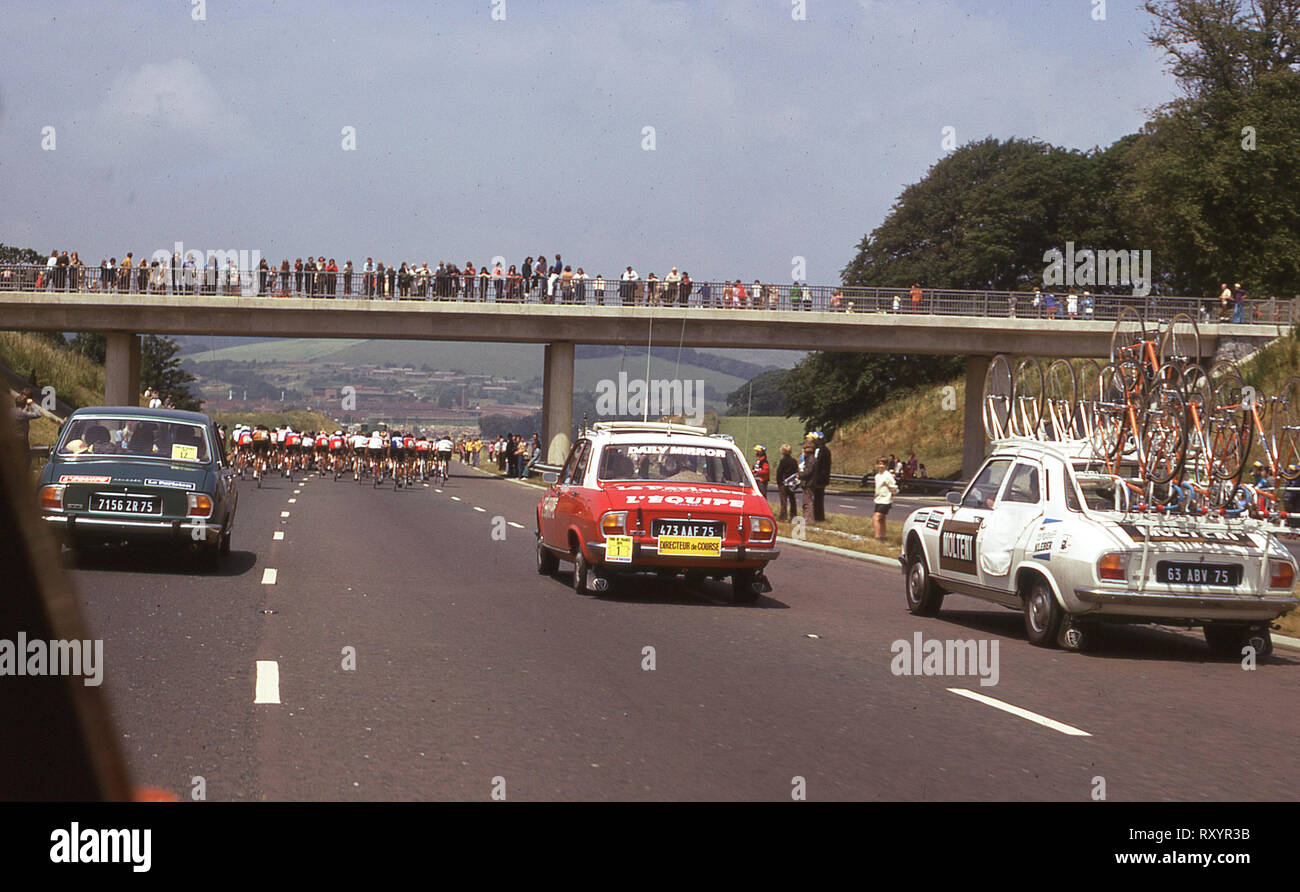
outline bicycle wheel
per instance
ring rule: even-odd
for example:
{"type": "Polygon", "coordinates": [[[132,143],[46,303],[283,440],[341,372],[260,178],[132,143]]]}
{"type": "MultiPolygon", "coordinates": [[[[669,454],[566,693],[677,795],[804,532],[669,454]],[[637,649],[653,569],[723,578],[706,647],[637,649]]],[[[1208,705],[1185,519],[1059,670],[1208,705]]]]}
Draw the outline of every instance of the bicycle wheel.
{"type": "Polygon", "coordinates": [[[982,403],[984,427],[987,439],[997,441],[1010,436],[1012,381],[1011,369],[1006,356],[999,354],[991,360],[985,377],[982,403]]]}
{"type": "Polygon", "coordinates": [[[1039,427],[1042,417],[1044,394],[1044,384],[1042,367],[1038,360],[1032,357],[1026,357],[1018,363],[1013,384],[1013,395],[1012,404],[1014,408],[1012,423],[1013,433],[1018,436],[1034,438],[1039,437],[1039,427]]]}
{"type": "Polygon", "coordinates": [[[1245,403],[1244,385],[1235,363],[1224,360],[1212,366],[1209,375],[1212,400],[1208,430],[1212,477],[1219,480],[1235,480],[1239,478],[1249,452],[1250,442],[1250,431],[1245,403]]]}
{"type": "Polygon", "coordinates": [[[1159,345],[1159,359],[1162,366],[1172,362],[1180,367],[1199,362],[1200,341],[1198,327],[1192,317],[1184,313],[1179,313],[1174,316],[1161,337],[1159,345]]]}
{"type": "Polygon", "coordinates": [[[1212,403],[1212,388],[1207,374],[1201,366],[1192,363],[1181,371],[1183,389],[1187,402],[1187,450],[1184,463],[1184,472],[1192,480],[1201,485],[1209,485],[1212,460],[1211,446],[1208,434],[1208,427],[1212,403]]]}
{"type": "Polygon", "coordinates": [[[1086,440],[1091,438],[1096,408],[1100,394],[1100,374],[1101,368],[1095,360],[1089,359],[1081,362],[1075,372],[1077,385],[1075,406],[1072,416],[1072,436],[1076,439],[1086,440]]]}
{"type": "Polygon", "coordinates": [[[1111,362],[1117,362],[1123,359],[1140,359],[1140,349],[1147,339],[1147,333],[1140,313],[1134,307],[1126,306],[1120,310],[1112,331],[1110,358],[1111,362]]]}
{"type": "Polygon", "coordinates": [[[1278,401],[1273,419],[1273,439],[1280,477],[1292,482],[1300,477],[1300,378],[1292,377],[1286,381],[1278,397],[1278,401]]]}
{"type": "Polygon", "coordinates": [[[1091,439],[1094,453],[1113,467],[1122,456],[1126,432],[1128,399],[1126,389],[1120,378],[1118,367],[1112,363],[1102,367],[1098,375],[1098,392],[1093,412],[1091,439]]]}
{"type": "Polygon", "coordinates": [[[1053,440],[1067,440],[1073,438],[1073,422],[1077,398],[1077,384],[1073,367],[1067,359],[1055,359],[1048,367],[1044,377],[1044,428],[1046,436],[1053,440]]]}
{"type": "Polygon", "coordinates": [[[1140,454],[1146,479],[1158,484],[1168,483],[1181,471],[1186,447],[1186,402],[1177,370],[1171,368],[1170,373],[1159,377],[1152,383],[1144,396],[1140,438],[1141,442],[1140,454]]]}

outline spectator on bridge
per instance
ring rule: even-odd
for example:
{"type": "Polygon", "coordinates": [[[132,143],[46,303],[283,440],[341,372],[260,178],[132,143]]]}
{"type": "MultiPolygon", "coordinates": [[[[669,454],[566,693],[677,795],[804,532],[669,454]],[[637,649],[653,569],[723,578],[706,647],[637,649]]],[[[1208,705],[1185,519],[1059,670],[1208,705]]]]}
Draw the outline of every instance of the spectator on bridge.
{"type": "Polygon", "coordinates": [[[1220,289],[1219,302],[1220,306],[1219,313],[1219,322],[1225,322],[1230,319],[1232,311],[1233,292],[1225,282],[1220,285],[1220,289]]]}
{"type": "MultiPolygon", "coordinates": [[[[344,297],[349,297],[352,295],[353,263],[351,260],[347,260],[343,270],[344,292],[344,297]]],[[[425,269],[427,274],[427,263],[425,269]]]]}
{"type": "Polygon", "coordinates": [[[43,283],[44,288],[49,291],[57,290],[56,284],[59,261],[59,252],[55,249],[46,261],[45,272],[43,283]]]}
{"type": "Polygon", "coordinates": [[[630,305],[634,302],[635,286],[640,277],[630,264],[621,276],[620,289],[620,304],[624,306],[630,305]]]}
{"type": "Polygon", "coordinates": [[[604,305],[606,297],[606,284],[602,275],[598,274],[593,283],[593,294],[594,302],[598,305],[604,305]]]}
{"type": "Polygon", "coordinates": [[[914,283],[910,291],[910,296],[913,313],[920,313],[922,309],[923,292],[918,283],[914,283]]]}
{"type": "Polygon", "coordinates": [[[1079,299],[1075,287],[1070,287],[1066,297],[1066,313],[1068,318],[1072,320],[1076,319],[1078,315],[1078,305],[1079,299]]]}
{"type": "Polygon", "coordinates": [[[561,303],[566,304],[570,304],[574,302],[574,274],[570,265],[565,265],[560,275],[561,303]]]}
{"type": "Polygon", "coordinates": [[[663,280],[667,302],[668,306],[673,306],[677,304],[679,289],[681,278],[676,267],[672,267],[669,274],[663,280]]]}
{"type": "Polygon", "coordinates": [[[1043,298],[1040,287],[1035,285],[1033,295],[1031,302],[1031,306],[1034,312],[1035,318],[1042,318],[1043,298]]]}
{"type": "Polygon", "coordinates": [[[679,305],[683,307],[689,306],[690,298],[693,287],[693,283],[688,272],[683,270],[679,284],[679,305]]]}
{"type": "Polygon", "coordinates": [[[712,308],[713,304],[713,299],[711,291],[711,286],[707,281],[700,286],[699,293],[699,306],[706,308],[712,308]]]}
{"type": "Polygon", "coordinates": [[[1245,322],[1245,314],[1246,300],[1249,296],[1249,292],[1243,288],[1241,282],[1236,282],[1232,293],[1233,305],[1233,310],[1232,323],[1241,324],[1245,322]]]}
{"type": "Polygon", "coordinates": [[[1016,319],[1017,311],[1017,296],[1015,292],[1008,292],[1008,318],[1016,319]]]}
{"type": "Polygon", "coordinates": [[[478,278],[479,292],[478,300],[481,302],[486,302],[491,275],[486,263],[480,265],[478,278]]]}
{"type": "Polygon", "coordinates": [[[528,256],[522,264],[520,268],[520,272],[523,286],[523,293],[525,296],[529,295],[532,289],[533,267],[533,260],[532,256],[528,256]]]}
{"type": "Polygon", "coordinates": [[[294,266],[294,280],[295,284],[294,291],[295,296],[300,296],[302,292],[304,277],[304,265],[301,257],[296,259],[294,266]]]}
{"type": "Polygon", "coordinates": [[[390,299],[395,298],[396,292],[397,268],[390,264],[388,268],[388,273],[387,292],[390,299]]]}
{"type": "Polygon", "coordinates": [[[336,297],[338,277],[338,266],[334,258],[330,258],[327,267],[328,296],[332,299],[336,297]]]}
{"type": "Polygon", "coordinates": [[[1093,296],[1085,290],[1080,301],[1080,306],[1082,310],[1083,317],[1085,321],[1092,321],[1094,314],[1094,301],[1093,296]]]}
{"type": "Polygon", "coordinates": [[[1056,319],[1059,314],[1061,308],[1060,303],[1056,296],[1050,292],[1043,292],[1043,301],[1046,313],[1048,319],[1056,319]]]}
{"type": "Polygon", "coordinates": [[[150,268],[142,258],[137,265],[137,293],[144,294],[148,293],[150,268]]]}
{"type": "Polygon", "coordinates": [[[375,266],[371,257],[367,257],[363,271],[363,278],[364,296],[368,299],[373,299],[375,292],[375,266]]]}

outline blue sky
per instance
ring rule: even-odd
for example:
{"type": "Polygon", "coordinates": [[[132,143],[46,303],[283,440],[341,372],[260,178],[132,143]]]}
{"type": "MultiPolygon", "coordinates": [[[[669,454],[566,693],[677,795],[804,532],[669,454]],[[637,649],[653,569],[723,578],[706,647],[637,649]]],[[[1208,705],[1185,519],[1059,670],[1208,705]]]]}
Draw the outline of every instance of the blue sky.
{"type": "Polygon", "coordinates": [[[0,62],[0,241],[42,250],[79,250],[86,261],[172,247],[258,250],[272,261],[314,254],[352,260],[485,262],[500,254],[510,264],[543,251],[609,277],[628,265],[662,276],[674,265],[702,278],[789,280],[794,257],[803,257],[809,282],[835,282],[862,235],[879,224],[900,192],[943,156],[943,127],[954,127],[958,144],[985,137],[1032,137],[1083,150],[1139,129],[1149,110],[1174,97],[1175,85],[1145,35],[1151,21],[1131,0],[1108,0],[1103,21],[1093,20],[1094,0],[979,2],[975,0],[805,0],[806,20],[794,20],[794,0],[747,2],[536,2],[501,0],[379,4],[205,1],[205,20],[194,21],[195,1],[7,4],[4,13],[9,39],[0,62]],[[355,127],[355,151],[342,149],[344,127],[355,127]],[[42,150],[44,127],[54,127],[55,150],[42,150]],[[645,127],[654,127],[654,150],[645,150],[645,127]]]}

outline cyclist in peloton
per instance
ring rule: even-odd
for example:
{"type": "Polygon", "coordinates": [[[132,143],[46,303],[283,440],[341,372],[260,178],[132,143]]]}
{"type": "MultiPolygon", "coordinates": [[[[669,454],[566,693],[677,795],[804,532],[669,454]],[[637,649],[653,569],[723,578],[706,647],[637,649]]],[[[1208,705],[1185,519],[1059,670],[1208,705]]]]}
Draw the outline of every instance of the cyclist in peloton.
{"type": "Polygon", "coordinates": [[[448,435],[443,434],[437,441],[435,445],[435,449],[438,461],[441,463],[442,473],[444,480],[450,479],[450,460],[455,445],[448,435]]]}

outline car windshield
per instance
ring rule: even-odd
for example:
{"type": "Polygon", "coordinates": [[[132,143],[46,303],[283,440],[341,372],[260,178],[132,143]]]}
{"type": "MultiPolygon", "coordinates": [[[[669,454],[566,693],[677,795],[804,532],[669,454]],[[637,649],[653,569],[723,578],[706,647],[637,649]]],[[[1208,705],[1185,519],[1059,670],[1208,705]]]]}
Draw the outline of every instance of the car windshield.
{"type": "Polygon", "coordinates": [[[130,456],[202,463],[210,462],[210,448],[204,428],[200,424],[135,417],[89,416],[70,419],[61,437],[57,453],[62,456],[93,455],[130,456]]]}
{"type": "Polygon", "coordinates": [[[603,481],[631,480],[682,483],[705,483],[739,486],[748,486],[745,468],[734,448],[722,443],[716,446],[708,446],[660,443],[625,443],[607,445],[603,451],[598,471],[598,478],[603,481]]]}

